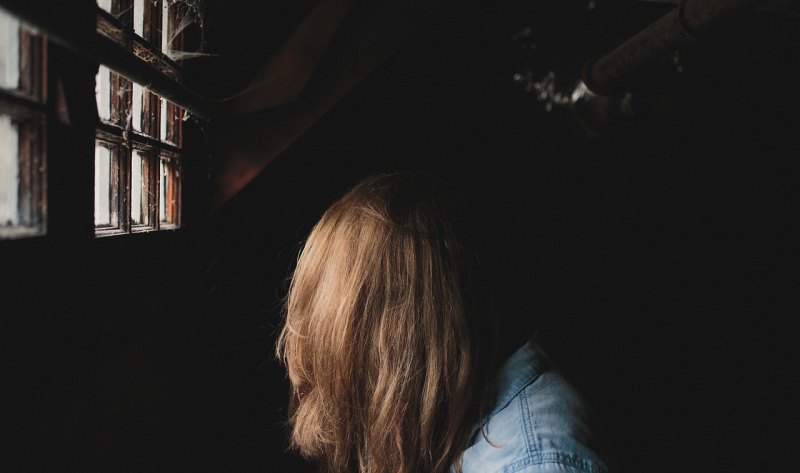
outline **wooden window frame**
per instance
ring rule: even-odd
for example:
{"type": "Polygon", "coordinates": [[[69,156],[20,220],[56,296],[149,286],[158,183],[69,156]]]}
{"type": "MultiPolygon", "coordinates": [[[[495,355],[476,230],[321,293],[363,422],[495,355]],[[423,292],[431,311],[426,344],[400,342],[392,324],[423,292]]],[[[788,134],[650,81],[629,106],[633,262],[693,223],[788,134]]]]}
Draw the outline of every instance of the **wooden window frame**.
{"type": "MultiPolygon", "coordinates": [[[[25,86],[42,93],[38,101],[18,90],[0,89],[0,111],[11,116],[15,126],[20,117],[36,120],[37,134],[42,137],[39,149],[43,158],[48,151],[53,154],[49,168],[44,161],[24,160],[40,170],[42,187],[51,201],[49,216],[45,196],[40,197],[41,225],[54,238],[83,238],[134,233],[130,220],[130,154],[136,144],[154,148],[152,178],[157,179],[161,172],[175,176],[178,190],[170,200],[181,206],[187,202],[183,196],[183,169],[206,168],[206,161],[187,163],[183,140],[189,136],[189,152],[196,153],[203,145],[194,132],[184,136],[185,114],[201,119],[210,118],[218,106],[183,85],[181,60],[172,60],[165,53],[182,50],[183,34],[170,41],[171,32],[160,33],[162,13],[172,18],[173,24],[163,21],[164,26],[175,29],[186,12],[180,2],[170,4],[168,8],[145,1],[146,5],[154,10],[148,15],[147,32],[137,29],[150,39],[134,35],[132,14],[111,15],[93,2],[66,3],[43,0],[0,0],[0,7],[44,37],[39,61],[25,62],[25,68],[42,67],[41,73],[25,86]],[[100,197],[92,192],[96,145],[105,141],[112,145],[117,161],[118,194],[113,203],[118,210],[117,225],[101,228],[96,226],[92,214],[96,207],[105,221],[104,208],[89,204],[100,197]],[[132,98],[132,86],[127,86],[133,82],[148,85],[151,93],[165,99],[163,124],[147,122],[149,136],[143,133],[130,132],[126,111],[132,98]],[[88,97],[92,65],[102,64],[114,73],[113,84],[103,84],[102,92],[112,88],[120,93],[109,100],[107,107],[116,109],[114,116],[103,114],[104,120],[98,118],[95,96],[88,97]],[[174,173],[160,169],[161,156],[170,156],[174,173]]],[[[183,207],[164,218],[158,216],[152,219],[152,231],[183,227],[183,207]]],[[[126,11],[134,0],[111,0],[111,10],[126,11]]],[[[149,95],[144,104],[149,111],[161,113],[156,99],[149,95]]],[[[155,180],[150,187],[160,196],[159,182],[155,180]]]]}
{"type": "Polygon", "coordinates": [[[47,41],[44,35],[34,33],[24,20],[19,19],[19,86],[13,89],[0,88],[0,113],[18,124],[19,135],[17,164],[18,174],[18,191],[17,204],[18,222],[12,226],[0,225],[0,240],[43,236],[47,234],[47,124],[49,115],[47,98],[47,41]]]}
{"type": "Polygon", "coordinates": [[[128,147],[128,143],[113,134],[101,132],[97,132],[95,139],[95,146],[101,143],[110,150],[111,169],[109,174],[110,186],[109,208],[110,218],[110,224],[98,226],[95,222],[95,231],[98,233],[106,233],[111,234],[123,231],[128,227],[127,218],[123,209],[125,208],[124,201],[126,194],[121,191],[122,185],[125,181],[126,171],[124,156],[128,154],[124,149],[128,147]]]}
{"type": "Polygon", "coordinates": [[[164,203],[165,207],[165,211],[162,215],[159,208],[159,224],[161,228],[179,228],[181,223],[181,187],[180,183],[181,165],[182,161],[179,156],[169,152],[161,152],[158,157],[157,162],[159,177],[158,199],[159,205],[161,202],[161,191],[160,184],[164,182],[160,167],[163,160],[167,163],[171,173],[169,181],[166,182],[167,189],[165,193],[168,197],[173,197],[164,203]],[[164,216],[171,216],[171,219],[160,219],[164,216]]]}
{"type": "MultiPolygon", "coordinates": [[[[111,89],[111,120],[98,119],[97,140],[108,142],[112,135],[122,151],[119,156],[120,178],[117,184],[120,197],[119,225],[112,228],[95,226],[95,233],[97,237],[175,229],[180,228],[181,181],[177,170],[178,179],[170,184],[176,194],[177,209],[171,209],[174,221],[163,221],[160,214],[160,165],[162,156],[167,156],[175,169],[180,169],[182,157],[182,109],[173,103],[142,87],[141,117],[132,117],[133,82],[112,70],[111,89]],[[147,155],[147,165],[141,174],[143,184],[148,200],[147,223],[135,223],[132,193],[137,183],[132,182],[132,165],[135,151],[147,155]],[[133,120],[141,120],[138,131],[133,125],[133,120]],[[161,119],[166,120],[163,137],[161,119]],[[166,101],[166,107],[162,108],[162,100],[166,101]],[[162,110],[167,115],[162,118],[162,110]]],[[[134,21],[133,0],[113,0],[112,12],[120,12],[116,15],[97,7],[98,34],[108,37],[121,46],[131,55],[152,63],[166,76],[180,81],[180,67],[161,52],[162,0],[144,0],[142,37],[135,34],[133,28],[134,21]]]]}

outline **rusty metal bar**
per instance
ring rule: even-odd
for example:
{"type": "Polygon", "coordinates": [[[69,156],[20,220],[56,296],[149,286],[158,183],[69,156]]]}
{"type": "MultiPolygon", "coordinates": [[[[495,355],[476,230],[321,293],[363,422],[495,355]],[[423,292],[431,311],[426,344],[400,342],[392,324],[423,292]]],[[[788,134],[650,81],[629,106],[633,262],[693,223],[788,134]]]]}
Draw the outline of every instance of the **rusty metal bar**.
{"type": "Polygon", "coordinates": [[[658,57],[673,48],[690,43],[699,36],[707,32],[732,15],[754,5],[758,0],[683,0],[678,6],[618,47],[598,60],[589,62],[584,66],[583,81],[592,92],[605,95],[612,95],[619,92],[621,83],[643,64],[658,57]]]}
{"type": "MultiPolygon", "coordinates": [[[[125,49],[109,34],[107,16],[101,13],[95,2],[55,2],[44,0],[0,0],[0,5],[30,25],[43,31],[50,40],[76,52],[89,59],[103,64],[199,117],[208,118],[213,112],[212,104],[208,101],[176,80],[178,73],[162,66],[168,61],[162,60],[147,60],[150,56],[160,59],[161,53],[152,52],[148,55],[141,51],[125,49]],[[98,32],[98,25],[103,33],[98,32]]],[[[137,43],[139,50],[144,45],[137,43]]]]}

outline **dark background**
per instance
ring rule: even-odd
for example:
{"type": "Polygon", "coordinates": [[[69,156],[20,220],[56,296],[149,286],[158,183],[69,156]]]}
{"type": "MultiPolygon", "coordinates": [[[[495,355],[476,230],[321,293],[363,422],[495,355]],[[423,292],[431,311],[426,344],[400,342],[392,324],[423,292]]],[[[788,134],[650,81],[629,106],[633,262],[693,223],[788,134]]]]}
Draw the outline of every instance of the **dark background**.
{"type": "MultiPolygon", "coordinates": [[[[495,277],[507,287],[510,308],[533,319],[544,345],[593,406],[604,425],[612,461],[619,471],[767,471],[794,466],[790,439],[796,438],[796,336],[790,328],[797,309],[797,253],[799,60],[797,17],[767,12],[752,13],[694,45],[651,64],[632,85],[637,115],[604,128],[599,137],[588,139],[567,108],[550,110],[511,79],[514,73],[529,70],[538,78],[553,70],[565,92],[578,78],[583,61],[609,50],[663,14],[668,6],[632,1],[547,3],[508,1],[452,3],[221,210],[208,216],[202,204],[209,201],[208,169],[213,165],[214,123],[187,122],[185,175],[185,227],[176,232],[92,239],[90,163],[75,163],[93,130],[51,131],[50,234],[40,239],[0,242],[4,363],[5,424],[12,453],[0,461],[6,471],[201,471],[230,472],[313,471],[285,452],[286,382],[273,354],[282,298],[302,241],[324,208],[371,171],[427,169],[480,190],[484,204],[475,210],[477,222],[508,261],[495,277]],[[527,26],[533,31],[528,39],[514,39],[527,26]]],[[[201,47],[216,55],[188,65],[195,86],[220,96],[239,89],[303,17],[312,2],[252,2],[207,1],[201,47]]],[[[82,110],[92,114],[92,90],[85,90],[82,110]]],[[[81,64],[65,64],[59,70],[81,74],[81,64]]]]}

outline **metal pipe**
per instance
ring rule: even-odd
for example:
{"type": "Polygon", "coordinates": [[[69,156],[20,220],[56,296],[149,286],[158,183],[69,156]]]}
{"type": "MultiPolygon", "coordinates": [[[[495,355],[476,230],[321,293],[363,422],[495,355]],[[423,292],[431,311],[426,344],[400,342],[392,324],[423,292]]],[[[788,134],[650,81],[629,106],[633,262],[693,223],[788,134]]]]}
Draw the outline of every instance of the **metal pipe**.
{"type": "Polygon", "coordinates": [[[623,81],[643,64],[676,47],[690,43],[697,37],[709,31],[730,16],[756,3],[758,0],[683,0],[678,7],[672,10],[612,51],[596,61],[587,62],[583,71],[583,81],[592,92],[605,95],[613,95],[622,91],[620,87],[623,81]]]}

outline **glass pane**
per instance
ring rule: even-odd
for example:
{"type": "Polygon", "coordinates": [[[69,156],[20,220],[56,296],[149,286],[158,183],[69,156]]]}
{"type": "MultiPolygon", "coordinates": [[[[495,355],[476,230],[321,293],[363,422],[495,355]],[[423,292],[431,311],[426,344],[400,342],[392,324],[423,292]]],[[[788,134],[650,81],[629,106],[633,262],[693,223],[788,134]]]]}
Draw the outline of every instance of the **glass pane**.
{"type": "Polygon", "coordinates": [[[143,98],[145,89],[140,84],[132,83],[132,101],[131,116],[133,129],[142,132],[142,114],[143,98]]]}
{"type": "Polygon", "coordinates": [[[20,78],[20,24],[17,19],[7,14],[0,8],[0,87],[11,89],[15,89],[19,88],[20,78]]]}
{"type": "Polygon", "coordinates": [[[163,141],[170,141],[168,138],[168,123],[170,119],[169,115],[168,104],[167,100],[159,97],[160,109],[160,139],[163,141]]]}
{"type": "Polygon", "coordinates": [[[139,36],[143,37],[144,33],[144,10],[145,0],[134,0],[134,9],[133,13],[134,17],[134,32],[139,36]]]}
{"type": "Polygon", "coordinates": [[[133,96],[131,110],[131,118],[132,126],[134,130],[152,137],[158,139],[161,131],[158,122],[161,109],[160,104],[161,100],[158,96],[139,84],[133,83],[132,88],[133,96]]]}
{"type": "Polygon", "coordinates": [[[16,90],[36,99],[42,98],[41,80],[42,68],[41,51],[42,45],[41,38],[23,23],[0,8],[0,88],[16,90]]]}
{"type": "Polygon", "coordinates": [[[150,223],[149,214],[149,177],[148,158],[147,153],[137,150],[132,154],[131,179],[131,223],[137,225],[147,225],[150,223]]]}
{"type": "Polygon", "coordinates": [[[19,223],[18,209],[19,185],[19,127],[9,116],[0,115],[0,226],[13,226],[19,223]]]}
{"type": "Polygon", "coordinates": [[[173,2],[170,0],[163,0],[162,3],[161,30],[161,47],[162,51],[169,55],[169,51],[173,48],[171,48],[170,34],[169,7],[173,2]]]}
{"type": "Polygon", "coordinates": [[[100,65],[96,79],[96,99],[99,117],[103,120],[111,120],[111,100],[112,96],[111,89],[112,85],[111,72],[107,67],[100,65]]]}
{"type": "Polygon", "coordinates": [[[115,72],[111,71],[111,120],[116,124],[125,127],[128,121],[131,117],[131,105],[132,83],[115,72]]]}
{"type": "Polygon", "coordinates": [[[162,98],[160,101],[160,137],[161,141],[168,142],[176,146],[180,147],[181,129],[182,123],[183,109],[168,101],[162,98]]]}
{"type": "Polygon", "coordinates": [[[112,177],[112,159],[111,150],[97,142],[95,150],[95,199],[94,220],[95,226],[115,226],[116,223],[112,217],[114,213],[114,180],[112,177]]]}
{"type": "Polygon", "coordinates": [[[46,172],[42,148],[43,126],[41,122],[18,119],[12,116],[0,115],[0,238],[11,238],[43,234],[46,230],[45,182],[46,172]]]}
{"type": "Polygon", "coordinates": [[[99,7],[106,11],[110,13],[112,13],[112,0],[97,0],[97,3],[99,7]]]}

